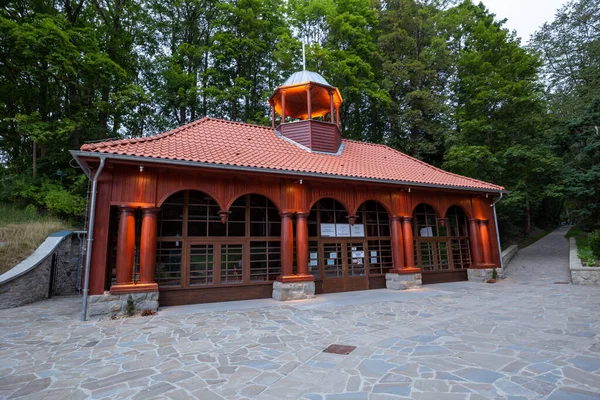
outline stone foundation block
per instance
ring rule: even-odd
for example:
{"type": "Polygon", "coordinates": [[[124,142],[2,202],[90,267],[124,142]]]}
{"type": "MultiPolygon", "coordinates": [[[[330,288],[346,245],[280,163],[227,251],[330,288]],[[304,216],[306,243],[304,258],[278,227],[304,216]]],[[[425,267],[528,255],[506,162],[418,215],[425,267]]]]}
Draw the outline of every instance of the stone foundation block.
{"type": "MultiPolygon", "coordinates": [[[[468,281],[479,282],[485,282],[490,279],[492,279],[493,273],[493,268],[478,269],[474,268],[470,268],[467,270],[468,276],[468,281]]],[[[498,279],[504,279],[504,272],[502,268],[496,268],[498,275],[498,279]]]]}
{"type": "Polygon", "coordinates": [[[420,273],[410,274],[406,274],[386,273],[386,288],[393,290],[403,290],[415,288],[420,288],[422,285],[422,276],[420,273]]]}
{"type": "Polygon", "coordinates": [[[315,297],[315,283],[312,281],[288,283],[284,283],[276,281],[273,285],[272,297],[277,300],[282,301],[310,299],[315,297]]]}
{"type": "Polygon", "coordinates": [[[159,306],[159,292],[135,293],[130,293],[112,294],[108,291],[101,295],[95,295],[89,296],[88,303],[88,317],[100,316],[120,313],[125,312],[130,294],[135,304],[135,311],[139,312],[145,309],[157,310],[159,306]]]}

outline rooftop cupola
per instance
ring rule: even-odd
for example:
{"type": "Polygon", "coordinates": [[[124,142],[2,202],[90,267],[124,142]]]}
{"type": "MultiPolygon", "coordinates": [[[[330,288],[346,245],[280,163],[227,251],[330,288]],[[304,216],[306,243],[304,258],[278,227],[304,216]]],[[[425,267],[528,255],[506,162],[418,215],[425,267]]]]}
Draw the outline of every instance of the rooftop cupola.
{"type": "Polygon", "coordinates": [[[269,99],[272,111],[272,124],[281,135],[313,151],[332,153],[338,152],[341,144],[341,133],[339,127],[339,108],[343,100],[338,89],[332,86],[319,74],[311,71],[303,70],[293,74],[280,86],[276,89],[274,93],[269,99]],[[280,115],[279,126],[276,122],[276,113],[280,115]]]}

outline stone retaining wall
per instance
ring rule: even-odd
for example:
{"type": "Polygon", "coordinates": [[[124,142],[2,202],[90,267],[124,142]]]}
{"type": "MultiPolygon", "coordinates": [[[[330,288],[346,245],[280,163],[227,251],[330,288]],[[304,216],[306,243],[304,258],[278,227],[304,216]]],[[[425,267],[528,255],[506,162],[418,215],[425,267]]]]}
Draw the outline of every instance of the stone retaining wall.
{"type": "Polygon", "coordinates": [[[160,292],[156,291],[153,292],[112,294],[107,291],[101,295],[89,295],[87,317],[95,317],[107,315],[123,313],[126,311],[128,298],[131,295],[135,305],[135,311],[138,312],[148,309],[155,311],[158,309],[159,305],[158,301],[160,292]]]}
{"type": "Polygon", "coordinates": [[[502,251],[502,261],[504,266],[506,267],[511,260],[515,257],[519,250],[519,249],[517,245],[514,245],[510,246],[506,249],[502,251]]]}
{"type": "Polygon", "coordinates": [[[575,239],[571,237],[569,240],[570,249],[569,256],[569,265],[572,283],[578,285],[600,285],[600,267],[585,267],[583,266],[579,257],[575,239]]]}
{"type": "Polygon", "coordinates": [[[77,287],[79,266],[79,239],[70,231],[62,231],[51,235],[35,250],[33,254],[13,268],[0,276],[0,309],[12,308],[48,298],[50,294],[51,269],[54,261],[55,269],[55,278],[53,282],[52,294],[77,294],[79,288],[77,287]]]}

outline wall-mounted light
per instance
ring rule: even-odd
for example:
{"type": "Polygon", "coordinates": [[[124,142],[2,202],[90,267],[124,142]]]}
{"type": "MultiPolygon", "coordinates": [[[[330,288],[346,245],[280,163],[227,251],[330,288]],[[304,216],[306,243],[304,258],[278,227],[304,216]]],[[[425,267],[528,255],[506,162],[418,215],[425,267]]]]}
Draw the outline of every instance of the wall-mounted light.
{"type": "Polygon", "coordinates": [[[409,186],[408,190],[409,194],[411,192],[411,188],[409,186]]]}
{"type": "Polygon", "coordinates": [[[304,180],[300,179],[300,183],[302,186],[303,181],[304,180]]]}
{"type": "Polygon", "coordinates": [[[144,171],[144,166],[142,165],[139,166],[139,171],[142,172],[144,171]]]}

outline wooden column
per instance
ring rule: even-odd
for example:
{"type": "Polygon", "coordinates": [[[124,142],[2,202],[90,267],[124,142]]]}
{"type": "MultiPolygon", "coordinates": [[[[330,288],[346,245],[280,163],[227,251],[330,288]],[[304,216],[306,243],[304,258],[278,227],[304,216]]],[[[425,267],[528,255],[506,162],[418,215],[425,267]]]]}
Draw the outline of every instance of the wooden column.
{"type": "Polygon", "coordinates": [[[298,278],[305,280],[314,280],[313,275],[308,273],[308,229],[307,218],[310,213],[296,213],[296,256],[298,272],[297,273],[298,278]]]}
{"type": "Polygon", "coordinates": [[[480,220],[479,224],[480,226],[480,235],[481,241],[480,243],[483,256],[483,262],[482,267],[489,267],[493,266],[491,260],[490,245],[490,241],[488,225],[488,220],[480,220]]]}
{"type": "Polygon", "coordinates": [[[274,130],[276,126],[276,116],[274,103],[272,101],[269,103],[271,108],[272,127],[274,130]]]}
{"type": "Polygon", "coordinates": [[[111,287],[110,292],[119,292],[128,291],[133,285],[132,277],[134,260],[135,242],[135,209],[127,206],[119,206],[120,214],[117,242],[116,271],[116,284],[111,287]]]}
{"type": "Polygon", "coordinates": [[[471,247],[472,264],[471,267],[475,268],[479,267],[481,263],[479,233],[479,220],[472,217],[469,221],[469,236],[471,247]]]}
{"type": "Polygon", "coordinates": [[[414,255],[414,244],[412,222],[413,217],[409,216],[402,216],[402,230],[404,247],[405,265],[401,273],[415,273],[420,272],[420,269],[415,266],[414,255]]]}
{"type": "Polygon", "coordinates": [[[284,282],[291,277],[293,278],[293,233],[292,212],[280,212],[281,220],[281,243],[280,247],[281,255],[281,275],[276,279],[283,282],[284,282]]]}
{"type": "Polygon", "coordinates": [[[333,91],[329,91],[330,101],[330,123],[334,124],[334,104],[333,95],[333,91]]]}
{"type": "Polygon", "coordinates": [[[393,273],[401,273],[400,269],[404,269],[403,244],[403,239],[401,221],[402,217],[398,216],[390,216],[391,234],[392,248],[393,268],[388,272],[393,273]]]}
{"type": "Polygon", "coordinates": [[[142,222],[140,244],[140,284],[135,286],[137,290],[145,290],[149,291],[158,290],[158,285],[154,280],[156,263],[157,231],[157,217],[160,209],[155,207],[142,208],[142,222]]]}
{"type": "Polygon", "coordinates": [[[336,122],[339,129],[340,123],[339,110],[339,106],[337,109],[336,107],[336,122]]]}
{"type": "MultiPolygon", "coordinates": [[[[97,200],[92,251],[91,257],[89,289],[89,295],[98,295],[103,294],[106,289],[109,288],[111,283],[107,281],[107,261],[109,229],[110,218],[113,172],[112,168],[108,167],[101,174],[98,180],[97,193],[97,200]]],[[[95,168],[92,173],[96,172],[95,168]]]]}
{"type": "Polygon", "coordinates": [[[311,87],[309,84],[307,87],[307,119],[310,120],[312,119],[312,110],[311,87]]]}
{"type": "Polygon", "coordinates": [[[281,108],[282,106],[281,115],[281,124],[285,123],[285,90],[282,90],[281,93],[281,108]]]}

